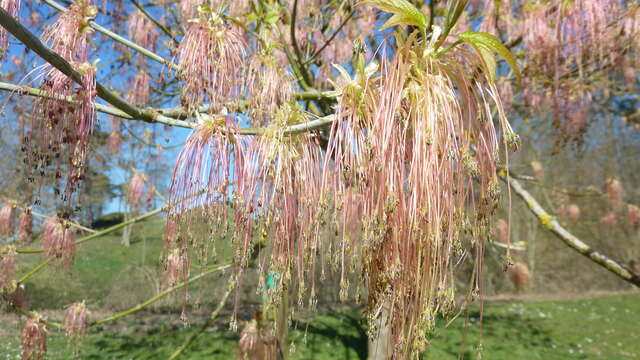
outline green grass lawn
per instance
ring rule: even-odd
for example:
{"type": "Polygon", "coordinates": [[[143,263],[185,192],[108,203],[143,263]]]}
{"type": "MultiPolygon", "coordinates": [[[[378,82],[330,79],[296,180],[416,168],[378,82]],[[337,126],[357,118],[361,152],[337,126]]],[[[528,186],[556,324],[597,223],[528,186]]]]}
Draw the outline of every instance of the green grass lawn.
{"type": "MultiPolygon", "coordinates": [[[[480,323],[478,309],[473,307],[467,317],[463,315],[446,328],[442,319],[424,359],[476,359],[482,326],[482,359],[640,359],[640,294],[629,294],[568,301],[535,301],[487,302],[484,309],[484,319],[480,323]]],[[[128,308],[155,294],[160,281],[160,257],[162,246],[163,219],[155,218],[139,225],[134,232],[132,245],[128,249],[121,246],[118,232],[80,245],[73,268],[66,270],[50,265],[26,283],[30,307],[57,320],[62,316],[60,311],[73,302],[85,299],[89,308],[100,312],[100,317],[128,308]]],[[[195,310],[191,316],[192,327],[186,327],[179,321],[178,298],[153,311],[135,314],[102,328],[92,328],[82,343],[76,346],[77,359],[164,359],[199,327],[203,319],[195,310]]],[[[296,322],[290,332],[291,359],[366,359],[366,334],[363,322],[356,310],[344,312],[322,312],[310,320],[296,322]]],[[[227,330],[228,310],[217,324],[198,338],[185,355],[183,359],[229,359],[235,356],[238,334],[227,330]]],[[[18,359],[20,352],[19,335],[22,321],[13,315],[0,313],[0,359],[18,359]]],[[[225,285],[214,276],[198,283],[190,289],[191,299],[201,299],[202,304],[214,302],[220,297],[215,287],[225,285]]],[[[60,331],[50,329],[48,359],[72,359],[74,351],[60,331]]],[[[24,274],[43,259],[41,255],[20,256],[18,274],[24,274]]],[[[229,246],[218,250],[220,262],[230,257],[229,246]]],[[[37,248],[40,244],[34,243],[29,248],[37,248]]],[[[206,309],[199,309],[199,314],[205,314],[206,309]]]]}
{"type": "MultiPolygon", "coordinates": [[[[639,305],[640,294],[599,297],[581,300],[562,301],[498,302],[485,304],[483,326],[483,359],[640,359],[639,305]]],[[[196,318],[192,327],[185,327],[167,319],[171,316],[178,318],[177,314],[160,317],[148,314],[124,320],[115,327],[93,329],[80,346],[79,359],[154,359],[165,358],[199,327],[196,318]]],[[[355,312],[344,313],[322,313],[307,323],[298,323],[291,331],[290,341],[294,345],[290,359],[366,359],[366,337],[361,320],[355,312]]],[[[439,328],[424,359],[458,359],[462,353],[463,359],[475,359],[479,342],[480,324],[477,310],[469,314],[467,327],[462,316],[447,328],[439,328]]],[[[234,357],[238,335],[226,329],[223,322],[203,334],[188,350],[184,359],[228,359],[234,357]]],[[[16,359],[19,353],[18,333],[19,325],[17,319],[2,323],[0,349],[0,359],[16,359]]],[[[62,333],[51,329],[49,345],[49,359],[68,359],[74,356],[62,333]]]]}

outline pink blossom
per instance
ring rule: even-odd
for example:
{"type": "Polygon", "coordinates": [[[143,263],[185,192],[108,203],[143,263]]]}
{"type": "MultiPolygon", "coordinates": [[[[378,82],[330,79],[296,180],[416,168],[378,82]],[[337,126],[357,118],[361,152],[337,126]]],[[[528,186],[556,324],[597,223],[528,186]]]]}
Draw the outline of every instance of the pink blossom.
{"type": "Polygon", "coordinates": [[[14,203],[9,202],[4,205],[0,210],[0,236],[7,237],[11,235],[13,231],[13,226],[15,214],[14,215],[14,210],[16,206],[14,203]]]}
{"type": "Polygon", "coordinates": [[[65,327],[67,337],[71,340],[83,337],[86,333],[88,324],[88,318],[89,314],[86,307],[84,301],[74,303],[68,307],[65,313],[64,324],[64,329],[65,327]]]}
{"type": "Polygon", "coordinates": [[[573,222],[577,222],[579,220],[581,213],[580,208],[575,204],[569,204],[566,209],[566,216],[569,220],[573,222]]]}
{"type": "Polygon", "coordinates": [[[20,57],[17,57],[13,56],[11,60],[12,60],[12,64],[16,67],[20,67],[23,63],[24,59],[20,57]]]}
{"type": "Polygon", "coordinates": [[[616,225],[617,221],[615,214],[612,212],[610,213],[609,213],[603,217],[602,217],[600,221],[603,226],[607,228],[612,228],[616,225]]]}
{"type": "MultiPolygon", "coordinates": [[[[0,0],[0,7],[8,13],[11,17],[17,18],[18,16],[20,5],[20,0],[0,0]]],[[[8,51],[9,38],[7,30],[3,27],[0,27],[0,60],[2,60],[8,51]]]]}
{"type": "Polygon", "coordinates": [[[46,318],[36,312],[33,316],[27,319],[22,330],[22,359],[44,359],[47,350],[46,346],[47,334],[48,332],[46,328],[46,318]]]}
{"type": "Polygon", "coordinates": [[[530,280],[531,276],[530,272],[527,265],[520,262],[518,262],[511,266],[507,270],[507,274],[510,280],[515,287],[520,290],[526,287],[530,280]]]}
{"type": "Polygon", "coordinates": [[[500,242],[504,243],[508,243],[509,241],[508,225],[506,221],[503,219],[498,219],[494,228],[494,233],[496,237],[500,242]]]}
{"type": "Polygon", "coordinates": [[[132,83],[130,89],[128,93],[128,100],[133,104],[139,105],[143,105],[147,103],[149,99],[150,93],[150,78],[148,74],[144,71],[140,71],[136,76],[132,78],[132,83]]]}
{"type": "Polygon", "coordinates": [[[608,179],[604,187],[604,194],[611,207],[615,209],[619,208],[623,203],[623,190],[622,185],[619,179],[614,177],[608,179]]]}
{"type": "Polygon", "coordinates": [[[164,267],[164,278],[170,288],[182,281],[186,281],[189,276],[189,261],[186,249],[177,248],[169,252],[165,260],[164,267]]]}
{"type": "Polygon", "coordinates": [[[284,103],[292,100],[293,86],[284,69],[275,57],[264,54],[256,54],[252,59],[248,68],[248,74],[246,78],[246,85],[252,104],[250,113],[255,126],[259,126],[267,122],[276,112],[279,106],[284,103]]]}
{"type": "Polygon", "coordinates": [[[630,204],[628,205],[627,206],[627,215],[629,224],[634,228],[640,228],[640,209],[639,207],[635,205],[630,204]]]}
{"type": "Polygon", "coordinates": [[[245,41],[240,32],[235,26],[218,23],[213,24],[207,20],[201,19],[199,21],[190,23],[178,49],[178,60],[180,68],[179,76],[185,83],[182,100],[187,107],[194,108],[204,103],[208,100],[211,104],[212,111],[216,110],[228,100],[235,97],[239,94],[241,83],[239,79],[240,72],[242,68],[245,45],[245,41]]]}
{"type": "Polygon", "coordinates": [[[8,293],[12,292],[15,288],[15,282],[13,278],[14,274],[16,257],[17,253],[14,247],[10,246],[6,246],[8,247],[0,248],[1,252],[0,257],[0,294],[4,293],[8,293]]]}
{"type": "Polygon", "coordinates": [[[140,203],[141,199],[144,192],[144,187],[146,179],[145,175],[141,173],[136,172],[132,177],[129,184],[128,188],[127,199],[128,203],[134,207],[137,207],[140,203]]]}
{"type": "Polygon", "coordinates": [[[131,15],[130,15],[127,23],[128,27],[129,35],[132,41],[137,44],[154,52],[156,47],[156,42],[159,36],[156,25],[145,15],[141,11],[136,11],[131,15]]]}
{"type": "Polygon", "coordinates": [[[42,245],[46,256],[58,259],[66,266],[71,265],[74,259],[76,247],[75,240],[75,233],[64,220],[63,220],[55,216],[47,219],[43,226],[43,240],[42,245]]]}
{"type": "Polygon", "coordinates": [[[122,138],[119,131],[112,131],[110,135],[108,136],[107,141],[107,145],[109,150],[112,155],[118,155],[120,152],[120,150],[122,142],[122,138]]]}
{"type": "Polygon", "coordinates": [[[155,186],[151,186],[148,190],[146,194],[146,205],[147,209],[151,210],[156,194],[156,188],[155,186]]]}
{"type": "Polygon", "coordinates": [[[18,233],[19,233],[18,241],[23,243],[29,241],[32,235],[33,217],[30,209],[25,209],[21,214],[19,218],[19,229],[18,233]]]}

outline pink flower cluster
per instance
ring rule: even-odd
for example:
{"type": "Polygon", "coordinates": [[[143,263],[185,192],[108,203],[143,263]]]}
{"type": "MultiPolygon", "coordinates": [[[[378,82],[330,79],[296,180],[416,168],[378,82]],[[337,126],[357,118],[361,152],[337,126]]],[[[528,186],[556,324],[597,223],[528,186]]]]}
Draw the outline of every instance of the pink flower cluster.
{"type": "MultiPolygon", "coordinates": [[[[20,6],[20,0],[0,0],[0,7],[7,12],[10,16],[14,17],[18,17],[19,10],[20,6]]],[[[5,56],[8,51],[8,47],[9,41],[8,33],[6,29],[0,26],[0,60],[2,60],[5,56]]]]}
{"type": "Polygon", "coordinates": [[[86,333],[88,325],[88,318],[89,314],[84,302],[76,302],[68,307],[65,313],[64,323],[64,327],[66,331],[67,337],[70,339],[74,339],[83,337],[86,333]]]}
{"type": "Polygon", "coordinates": [[[200,18],[188,25],[185,35],[178,48],[178,63],[180,67],[179,76],[185,83],[182,95],[183,104],[192,109],[208,101],[211,105],[211,110],[216,111],[228,100],[234,98],[239,94],[241,85],[240,77],[246,45],[242,34],[235,26],[224,24],[220,19],[200,18]]]}
{"type": "Polygon", "coordinates": [[[36,313],[34,316],[27,319],[22,330],[22,359],[37,360],[45,358],[46,350],[47,346],[46,345],[47,336],[46,319],[41,315],[36,313]]]}
{"type": "Polygon", "coordinates": [[[64,220],[56,216],[47,219],[43,226],[43,238],[42,245],[46,256],[58,259],[66,266],[72,265],[75,255],[76,248],[75,237],[75,233],[64,220]]]}
{"type": "Polygon", "coordinates": [[[17,253],[14,247],[5,247],[0,249],[2,252],[0,255],[0,294],[12,292],[15,288],[15,282],[13,278],[15,268],[15,264],[17,253]]]}
{"type": "Polygon", "coordinates": [[[144,193],[144,189],[146,178],[144,174],[137,172],[133,174],[128,187],[127,198],[128,203],[135,208],[139,207],[144,193]]]}
{"type": "Polygon", "coordinates": [[[13,226],[15,217],[15,213],[14,211],[16,206],[14,203],[8,202],[0,209],[0,237],[6,237],[10,236],[13,232],[13,226]]]}
{"type": "Polygon", "coordinates": [[[33,216],[31,212],[31,209],[27,208],[20,214],[19,219],[18,241],[22,243],[29,241],[32,235],[33,229],[33,216]]]}
{"type": "Polygon", "coordinates": [[[156,25],[145,15],[141,11],[137,11],[130,15],[127,24],[130,38],[135,43],[143,47],[152,51],[155,51],[156,46],[156,42],[159,36],[156,25]]]}
{"type": "Polygon", "coordinates": [[[150,77],[145,71],[141,71],[131,79],[131,85],[130,89],[128,93],[128,100],[133,104],[139,105],[143,105],[147,103],[149,99],[150,93],[150,77]]]}
{"type": "MultiPolygon", "coordinates": [[[[44,176],[50,167],[56,168],[56,181],[60,182],[64,177],[64,199],[69,200],[77,185],[84,178],[91,137],[94,131],[95,113],[93,102],[97,94],[96,90],[95,67],[88,63],[87,49],[89,41],[88,36],[91,31],[89,21],[96,15],[97,10],[90,0],[77,0],[69,9],[61,14],[56,21],[45,28],[43,40],[49,43],[52,49],[72,64],[82,77],[81,85],[76,86],[71,79],[49,65],[44,66],[44,79],[41,86],[42,91],[73,100],[72,102],[58,98],[43,97],[38,99],[34,106],[26,138],[27,146],[27,162],[32,172],[44,176]],[[61,175],[66,171],[66,176],[61,175]]],[[[34,180],[30,174],[30,180],[34,180]]]]}

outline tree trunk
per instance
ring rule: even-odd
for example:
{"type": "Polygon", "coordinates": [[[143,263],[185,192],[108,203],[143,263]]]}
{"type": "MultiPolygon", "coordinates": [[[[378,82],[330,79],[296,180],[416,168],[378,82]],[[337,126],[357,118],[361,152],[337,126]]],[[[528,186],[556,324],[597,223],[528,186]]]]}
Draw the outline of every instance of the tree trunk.
{"type": "Polygon", "coordinates": [[[368,360],[384,360],[391,359],[392,352],[389,345],[389,335],[390,330],[388,325],[389,311],[387,306],[384,306],[379,317],[376,321],[377,327],[377,331],[373,337],[369,337],[368,342],[368,360]]]}
{"type": "MultiPolygon", "coordinates": [[[[121,244],[126,247],[130,246],[131,235],[133,228],[133,224],[124,227],[122,235],[121,244]]],[[[125,221],[129,220],[130,216],[129,213],[125,213],[124,220],[125,221]]]]}

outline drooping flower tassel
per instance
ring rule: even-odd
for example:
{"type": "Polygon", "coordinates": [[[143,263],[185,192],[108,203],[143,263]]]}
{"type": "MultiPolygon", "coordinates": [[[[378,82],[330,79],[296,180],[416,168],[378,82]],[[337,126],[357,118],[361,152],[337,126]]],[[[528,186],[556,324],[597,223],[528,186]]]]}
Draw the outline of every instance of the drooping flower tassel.
{"type": "Polygon", "coordinates": [[[86,333],[88,325],[88,318],[89,314],[84,301],[82,302],[76,302],[69,306],[65,313],[64,326],[67,336],[70,341],[83,337],[86,333]]]}
{"type": "Polygon", "coordinates": [[[0,294],[5,293],[10,293],[14,291],[16,286],[16,283],[13,278],[15,268],[15,264],[17,253],[13,246],[7,246],[0,249],[0,294]]]}
{"type": "Polygon", "coordinates": [[[27,242],[31,238],[33,229],[33,216],[30,208],[26,208],[20,215],[19,220],[18,241],[22,243],[27,242]]]}
{"type": "Polygon", "coordinates": [[[75,240],[75,234],[74,232],[65,221],[56,216],[47,219],[43,227],[43,243],[42,243],[45,255],[49,257],[53,257],[60,260],[65,266],[69,266],[74,261],[76,247],[75,240]]]}
{"type": "Polygon", "coordinates": [[[0,237],[7,237],[12,235],[13,231],[13,227],[15,214],[14,212],[16,205],[11,202],[7,202],[0,210],[0,237]]]}
{"type": "Polygon", "coordinates": [[[60,187],[64,187],[63,200],[70,200],[71,194],[76,190],[78,182],[84,178],[89,150],[90,140],[93,133],[96,115],[93,102],[97,94],[96,87],[95,66],[87,62],[88,34],[92,31],[88,24],[96,14],[96,9],[89,0],[77,0],[69,9],[61,14],[56,21],[45,29],[43,38],[54,51],[71,63],[82,78],[81,84],[77,85],[65,75],[48,64],[43,67],[45,72],[40,90],[68,99],[42,97],[35,103],[25,141],[26,158],[29,169],[29,181],[35,181],[34,175],[44,176],[51,167],[55,168],[56,192],[60,193],[60,187]]]}
{"type": "MultiPolygon", "coordinates": [[[[0,8],[4,9],[9,15],[15,18],[18,17],[19,10],[20,6],[20,0],[0,0],[0,8]]],[[[4,27],[0,27],[0,61],[4,58],[8,52],[9,39],[7,30],[4,27]]]]}
{"type": "Polygon", "coordinates": [[[47,349],[46,343],[47,339],[46,318],[36,312],[33,316],[27,319],[22,330],[22,359],[35,360],[44,359],[47,349]]]}
{"type": "Polygon", "coordinates": [[[146,178],[144,174],[136,172],[133,176],[128,187],[127,200],[132,207],[137,208],[140,204],[144,190],[146,178]]]}
{"type": "Polygon", "coordinates": [[[245,41],[241,33],[235,26],[226,24],[217,16],[210,17],[200,14],[199,18],[192,21],[188,26],[178,49],[178,60],[180,69],[179,76],[185,83],[182,100],[184,105],[191,109],[207,102],[211,104],[211,111],[218,111],[225,102],[238,96],[241,84],[240,78],[245,50],[245,41]]]}

